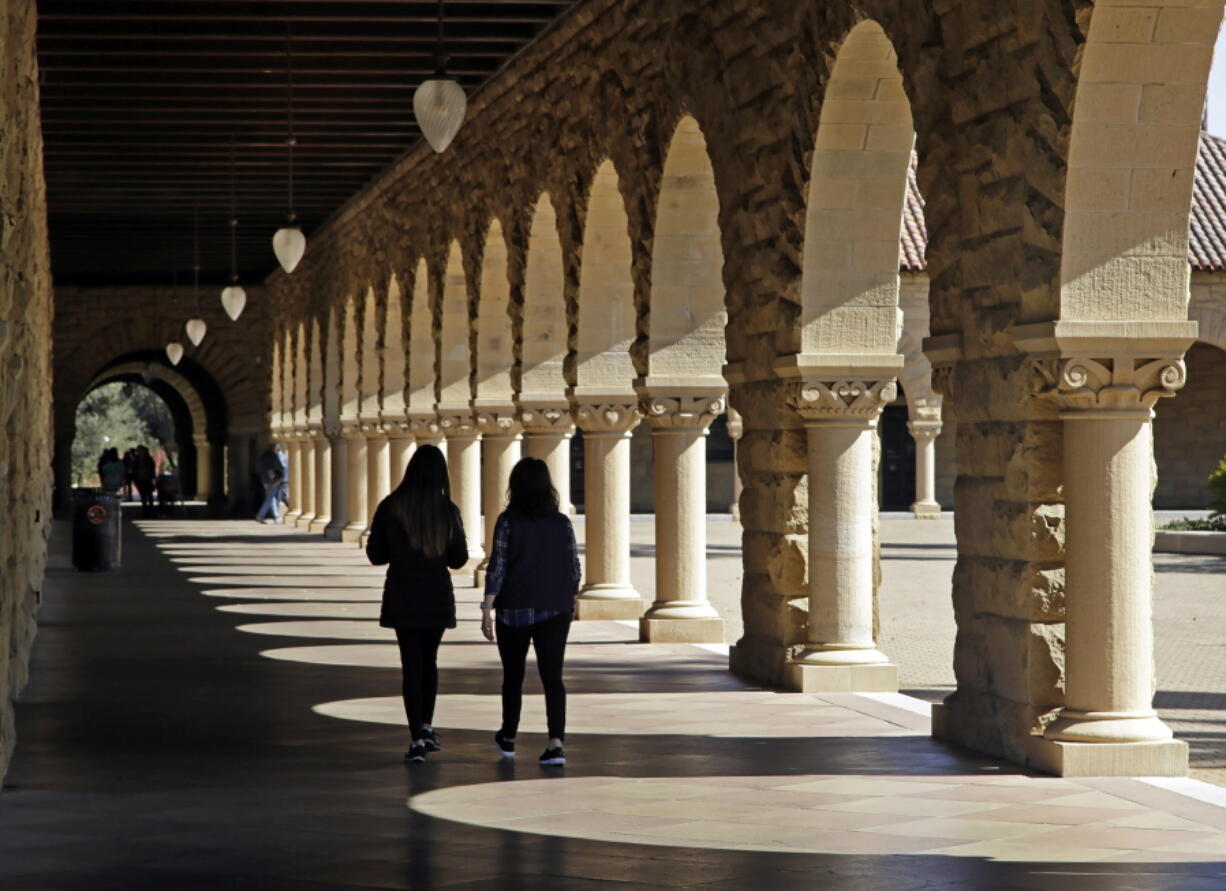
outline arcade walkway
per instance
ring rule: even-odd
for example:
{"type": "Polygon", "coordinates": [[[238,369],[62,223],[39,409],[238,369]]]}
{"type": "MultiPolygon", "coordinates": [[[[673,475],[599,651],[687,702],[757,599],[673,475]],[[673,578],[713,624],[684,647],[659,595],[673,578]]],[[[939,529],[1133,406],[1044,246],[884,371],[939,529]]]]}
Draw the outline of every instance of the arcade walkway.
{"type": "Polygon", "coordinates": [[[500,765],[489,741],[497,707],[496,652],[478,638],[474,592],[462,590],[461,627],[446,638],[438,722],[445,750],[421,767],[403,766],[394,651],[374,622],[380,575],[351,547],[249,522],[152,521],[127,530],[124,571],[84,576],[67,567],[65,540],[56,538],[29,685],[18,710],[19,745],[0,803],[0,885],[6,889],[119,888],[596,888],[600,887],[917,889],[1220,888],[1226,877],[1226,809],[1169,789],[1206,789],[1184,781],[1037,778],[931,741],[925,720],[904,697],[776,693],[746,686],[726,673],[726,657],[700,646],[636,644],[632,629],[612,622],[578,625],[569,655],[571,726],[568,767],[544,774],[535,764],[540,710],[527,713],[518,764],[500,765]]]}

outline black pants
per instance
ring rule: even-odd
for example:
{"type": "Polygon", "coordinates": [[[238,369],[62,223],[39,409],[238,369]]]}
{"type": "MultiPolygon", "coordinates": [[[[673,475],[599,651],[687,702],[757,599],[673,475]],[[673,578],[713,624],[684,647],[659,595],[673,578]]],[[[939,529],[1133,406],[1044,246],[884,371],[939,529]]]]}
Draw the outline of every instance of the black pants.
{"type": "Polygon", "coordinates": [[[402,694],[412,740],[421,740],[424,725],[432,725],[438,685],[437,653],[445,628],[418,629],[395,628],[402,666],[402,694]]]}
{"type": "Polygon", "coordinates": [[[500,623],[496,623],[497,643],[504,671],[502,690],[502,733],[509,738],[516,735],[521,714],[522,690],[529,644],[533,646],[545,695],[549,737],[564,740],[566,717],[566,694],[562,677],[565,648],[572,616],[565,614],[532,626],[514,627],[500,623]]]}

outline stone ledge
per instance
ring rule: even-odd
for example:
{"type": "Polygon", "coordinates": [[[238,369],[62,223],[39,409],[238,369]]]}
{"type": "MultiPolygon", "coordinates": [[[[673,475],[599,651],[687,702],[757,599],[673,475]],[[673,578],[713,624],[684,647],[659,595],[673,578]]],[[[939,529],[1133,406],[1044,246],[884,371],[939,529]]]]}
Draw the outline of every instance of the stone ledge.
{"type": "Polygon", "coordinates": [[[1158,530],[1155,534],[1154,553],[1182,553],[1193,554],[1226,555],[1226,532],[1158,530]]]}

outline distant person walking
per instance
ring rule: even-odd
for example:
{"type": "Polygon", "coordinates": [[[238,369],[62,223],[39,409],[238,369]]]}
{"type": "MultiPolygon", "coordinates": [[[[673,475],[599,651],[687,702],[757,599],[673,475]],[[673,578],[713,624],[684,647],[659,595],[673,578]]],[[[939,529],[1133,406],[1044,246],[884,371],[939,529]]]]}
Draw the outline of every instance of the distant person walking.
{"type": "Polygon", "coordinates": [[[290,464],[287,450],[278,442],[275,446],[278,459],[281,465],[282,473],[281,483],[277,494],[278,500],[288,508],[289,504],[289,496],[290,464]]]}
{"type": "Polygon", "coordinates": [[[468,550],[459,509],[452,503],[446,461],[438,447],[424,444],[415,451],[400,485],[377,505],[365,550],[372,565],[389,565],[383,593],[379,625],[395,629],[402,665],[402,693],[410,734],[410,746],[404,757],[409,762],[424,762],[427,752],[441,750],[441,742],[432,725],[438,684],[437,653],[445,629],[457,627],[453,584],[448,568],[458,569],[468,561],[468,550]]]}
{"type": "Polygon", "coordinates": [[[522,702],[522,689],[529,645],[535,649],[538,670],[545,693],[549,742],[538,762],[545,767],[565,764],[564,744],[566,713],[566,694],[562,675],[565,649],[581,574],[574,531],[569,518],[559,511],[559,497],[550,479],[547,465],[537,458],[524,458],[515,465],[510,476],[508,506],[496,522],[482,609],[482,631],[487,640],[496,640],[503,667],[502,702],[502,725],[494,741],[504,758],[513,758],[522,702]]]}
{"type": "Polygon", "coordinates": [[[262,453],[258,461],[259,476],[265,492],[262,504],[256,516],[257,521],[264,523],[270,515],[273,522],[278,523],[281,519],[280,510],[281,490],[286,480],[285,469],[278,452],[278,444],[270,443],[266,450],[262,453]]]}
{"type": "Polygon", "coordinates": [[[102,455],[99,461],[99,475],[101,487],[106,494],[118,494],[124,484],[126,479],[126,468],[124,462],[120,459],[117,448],[112,447],[103,451],[102,455]]]}
{"type": "Polygon", "coordinates": [[[138,445],[135,450],[131,472],[132,481],[139,494],[142,507],[142,514],[147,519],[156,516],[154,501],[155,464],[152,456],[147,448],[143,445],[138,445]]]}

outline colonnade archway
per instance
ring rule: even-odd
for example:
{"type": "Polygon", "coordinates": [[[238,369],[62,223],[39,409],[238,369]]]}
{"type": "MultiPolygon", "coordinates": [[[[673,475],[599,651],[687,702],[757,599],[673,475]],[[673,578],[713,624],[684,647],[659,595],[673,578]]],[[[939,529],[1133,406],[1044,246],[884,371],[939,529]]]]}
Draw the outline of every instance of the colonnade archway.
{"type": "MultiPolygon", "coordinates": [[[[1151,404],[1181,387],[1194,326],[1187,322],[1187,213],[1210,29],[1138,28],[1122,40],[1116,15],[1093,9],[1038,45],[1045,77],[1018,76],[1014,61],[979,43],[960,47],[984,82],[1017,88],[1004,105],[943,74],[939,20],[880,6],[874,19],[831,11],[768,63],[721,56],[705,11],[674,16],[658,90],[626,91],[616,57],[596,53],[579,117],[548,77],[532,102],[541,120],[522,127],[524,109],[495,95],[477,109],[448,155],[414,154],[318,235],[293,282],[278,274],[269,279],[278,306],[271,425],[311,472],[295,485],[297,523],[357,542],[414,443],[444,445],[478,575],[509,467],[522,452],[547,459],[564,490],[566,441],[583,431],[588,546],[582,618],[639,618],[644,641],[722,641],[722,622],[705,597],[703,441],[714,418],[732,408],[743,536],[742,636],[731,649],[730,668],[747,678],[808,691],[896,690],[896,667],[876,641],[878,421],[902,393],[921,457],[941,430],[943,410],[957,420],[956,692],[934,713],[934,732],[943,738],[1059,772],[1178,773],[1184,756],[1151,710],[1147,600],[1149,501],[1139,470],[1149,466],[1151,404]],[[652,436],[656,516],[656,599],[644,604],[628,575],[628,433],[645,418],[652,436]],[[918,296],[900,285],[900,234],[914,185],[923,189],[930,289],[918,296]],[[1117,644],[1094,647],[1095,622],[1121,628],[1117,644]],[[904,332],[908,308],[925,317],[927,331],[904,332]],[[776,81],[739,66],[779,64],[776,81]]],[[[931,451],[917,460],[916,513],[934,513],[931,451]]],[[[561,45],[549,39],[530,58],[544,70],[561,45]]]]}

